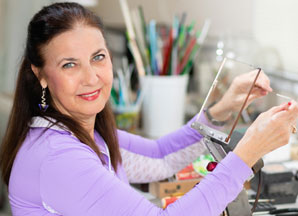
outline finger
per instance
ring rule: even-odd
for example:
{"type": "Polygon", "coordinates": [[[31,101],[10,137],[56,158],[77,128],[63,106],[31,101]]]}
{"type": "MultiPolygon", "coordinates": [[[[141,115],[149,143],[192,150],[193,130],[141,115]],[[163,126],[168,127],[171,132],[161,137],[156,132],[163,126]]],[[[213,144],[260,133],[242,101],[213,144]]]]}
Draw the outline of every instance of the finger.
{"type": "Polygon", "coordinates": [[[289,109],[294,109],[295,110],[298,106],[297,102],[295,100],[291,100],[289,103],[289,109]]]}
{"type": "Polygon", "coordinates": [[[297,119],[298,115],[298,106],[296,102],[294,101],[290,101],[292,102],[288,102],[285,106],[284,104],[285,109],[280,111],[273,114],[275,117],[276,118],[283,118],[284,121],[295,121],[297,119]]]}
{"type": "Polygon", "coordinates": [[[272,88],[270,86],[270,81],[268,77],[267,77],[263,71],[262,70],[255,84],[258,87],[269,92],[273,91],[272,90],[272,88]]]}
{"type": "Polygon", "coordinates": [[[267,90],[268,91],[272,91],[272,88],[270,86],[270,80],[268,76],[264,73],[265,72],[261,70],[261,71],[258,78],[256,82],[258,87],[259,85],[262,88],[267,90]]]}
{"type": "Polygon", "coordinates": [[[289,108],[288,109],[291,114],[295,120],[297,119],[298,115],[298,105],[296,101],[292,100],[292,101],[287,104],[289,104],[289,108]]]}
{"type": "Polygon", "coordinates": [[[263,96],[268,94],[268,91],[265,90],[261,88],[257,87],[253,88],[253,89],[251,93],[252,94],[260,96],[263,96]]]}
{"type": "Polygon", "coordinates": [[[267,111],[266,113],[268,113],[272,115],[276,114],[282,111],[288,110],[289,106],[289,103],[282,103],[281,105],[272,107],[272,108],[267,111]]]}
{"type": "Polygon", "coordinates": [[[266,84],[261,81],[255,83],[255,87],[261,88],[260,89],[265,91],[268,92],[272,92],[273,91],[271,87],[270,88],[270,84],[266,84]]]}
{"type": "Polygon", "coordinates": [[[260,98],[267,95],[268,93],[269,92],[259,88],[254,88],[249,96],[249,99],[248,100],[250,101],[254,100],[258,98],[260,98]]]}

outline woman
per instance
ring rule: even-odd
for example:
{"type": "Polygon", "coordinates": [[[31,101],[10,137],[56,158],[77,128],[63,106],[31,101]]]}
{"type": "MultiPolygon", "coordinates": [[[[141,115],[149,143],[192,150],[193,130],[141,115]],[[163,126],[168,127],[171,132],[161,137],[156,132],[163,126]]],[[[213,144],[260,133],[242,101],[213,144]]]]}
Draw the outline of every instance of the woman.
{"type": "MultiPolygon", "coordinates": [[[[108,103],[112,82],[112,64],[103,34],[103,29],[99,18],[78,4],[72,3],[57,3],[44,8],[35,15],[29,24],[26,48],[19,74],[13,106],[7,131],[1,151],[1,168],[4,180],[8,186],[10,203],[13,215],[219,215],[230,201],[234,199],[240,191],[244,182],[252,173],[250,167],[261,157],[268,152],[287,143],[290,133],[291,125],[295,123],[298,110],[296,102],[275,107],[260,116],[249,129],[234,151],[228,155],[216,168],[213,172],[187,194],[164,210],[157,207],[129,187],[128,181],[139,182],[157,180],[171,175],[186,165],[204,150],[199,142],[202,136],[190,127],[191,121],[179,130],[155,141],[142,138],[116,129],[108,103]],[[170,172],[164,172],[166,166],[170,172]]],[[[258,97],[271,90],[267,78],[263,73],[254,96],[258,97]]],[[[221,112],[218,108],[210,114],[223,119],[220,113],[227,113],[227,109],[222,108],[221,112]]],[[[231,90],[229,94],[241,94],[231,90]]]]}

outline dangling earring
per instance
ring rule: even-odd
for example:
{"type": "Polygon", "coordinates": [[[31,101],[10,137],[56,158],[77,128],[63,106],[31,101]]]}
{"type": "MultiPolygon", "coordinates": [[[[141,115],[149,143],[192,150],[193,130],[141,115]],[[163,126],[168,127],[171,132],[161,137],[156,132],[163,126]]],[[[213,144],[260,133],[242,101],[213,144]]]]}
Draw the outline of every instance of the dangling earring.
{"type": "Polygon", "coordinates": [[[41,111],[45,112],[47,109],[49,105],[46,104],[46,98],[45,97],[46,93],[46,89],[42,87],[42,93],[41,100],[41,104],[38,104],[39,107],[41,111]]]}

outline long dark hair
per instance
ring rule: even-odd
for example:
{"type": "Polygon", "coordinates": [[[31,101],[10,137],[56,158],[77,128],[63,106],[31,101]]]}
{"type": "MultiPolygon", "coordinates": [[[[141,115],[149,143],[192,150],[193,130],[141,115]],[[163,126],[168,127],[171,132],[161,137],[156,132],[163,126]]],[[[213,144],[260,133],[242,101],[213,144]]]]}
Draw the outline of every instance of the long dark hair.
{"type": "MultiPolygon", "coordinates": [[[[32,19],[29,24],[25,51],[20,68],[17,81],[12,110],[11,111],[8,125],[1,148],[0,155],[0,165],[4,181],[8,186],[11,171],[16,155],[22,144],[29,130],[29,124],[33,116],[40,116],[46,118],[52,118],[56,120],[56,123],[61,123],[67,127],[81,142],[91,147],[103,162],[100,150],[87,132],[83,128],[78,121],[68,116],[61,114],[58,110],[54,108],[50,92],[46,93],[46,102],[50,105],[46,112],[42,112],[37,105],[40,103],[42,90],[39,81],[31,69],[31,64],[39,68],[44,66],[44,60],[41,49],[55,37],[64,32],[71,30],[75,24],[80,23],[97,28],[104,34],[101,20],[94,14],[77,3],[56,3],[49,6],[42,8],[32,19]]],[[[106,104],[103,110],[97,114],[95,124],[95,129],[103,138],[109,147],[112,165],[115,170],[117,170],[117,164],[122,163],[118,142],[114,118],[109,104],[106,104]]]]}

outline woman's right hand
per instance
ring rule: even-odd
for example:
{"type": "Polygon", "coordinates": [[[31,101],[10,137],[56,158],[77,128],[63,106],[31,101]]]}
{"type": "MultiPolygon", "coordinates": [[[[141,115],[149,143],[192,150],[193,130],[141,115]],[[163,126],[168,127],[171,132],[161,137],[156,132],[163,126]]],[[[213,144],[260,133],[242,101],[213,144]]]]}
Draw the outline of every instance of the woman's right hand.
{"type": "Polygon", "coordinates": [[[298,105],[296,101],[291,101],[291,102],[274,107],[267,111],[259,115],[259,116],[249,128],[234,150],[234,153],[238,155],[249,167],[252,167],[261,157],[270,152],[288,143],[293,127],[292,125],[296,125],[298,114],[298,105]]]}

